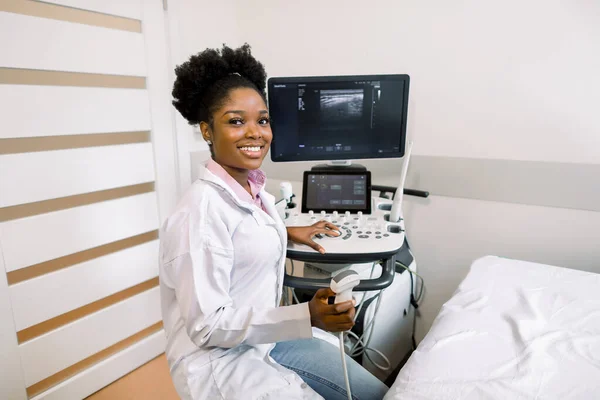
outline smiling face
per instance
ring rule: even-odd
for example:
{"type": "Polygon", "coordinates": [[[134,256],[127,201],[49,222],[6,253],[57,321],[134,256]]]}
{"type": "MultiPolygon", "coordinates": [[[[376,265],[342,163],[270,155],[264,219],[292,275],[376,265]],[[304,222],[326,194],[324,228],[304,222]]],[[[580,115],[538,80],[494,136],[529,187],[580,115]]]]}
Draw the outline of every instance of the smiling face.
{"type": "Polygon", "coordinates": [[[212,125],[202,121],[200,126],[204,139],[212,141],[212,149],[213,159],[218,163],[234,177],[240,174],[247,174],[250,170],[259,169],[267,153],[272,139],[272,135],[267,107],[263,99],[256,90],[249,88],[238,88],[230,91],[226,100],[222,105],[212,113],[212,125]]]}

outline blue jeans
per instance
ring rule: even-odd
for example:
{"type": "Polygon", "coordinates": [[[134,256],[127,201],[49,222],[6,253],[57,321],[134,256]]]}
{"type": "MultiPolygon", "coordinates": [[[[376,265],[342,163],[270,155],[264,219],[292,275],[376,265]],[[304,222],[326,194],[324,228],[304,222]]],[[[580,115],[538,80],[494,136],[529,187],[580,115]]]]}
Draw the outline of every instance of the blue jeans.
{"type": "MultiPolygon", "coordinates": [[[[277,363],[295,372],[314,390],[327,400],[347,400],[347,394],[340,352],[338,348],[325,341],[313,338],[292,341],[278,342],[270,354],[277,363]]],[[[381,400],[388,390],[387,386],[347,355],[346,360],[353,400],[381,400]]]]}

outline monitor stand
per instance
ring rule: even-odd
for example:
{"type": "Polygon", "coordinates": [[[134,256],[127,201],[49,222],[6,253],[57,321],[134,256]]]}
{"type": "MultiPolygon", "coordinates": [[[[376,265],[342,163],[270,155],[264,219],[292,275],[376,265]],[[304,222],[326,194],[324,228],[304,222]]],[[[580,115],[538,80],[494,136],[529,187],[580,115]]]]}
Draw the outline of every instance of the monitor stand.
{"type": "Polygon", "coordinates": [[[312,167],[311,170],[312,172],[327,171],[365,171],[368,169],[364,166],[359,164],[354,164],[349,160],[333,160],[326,164],[319,164],[312,167]]]}

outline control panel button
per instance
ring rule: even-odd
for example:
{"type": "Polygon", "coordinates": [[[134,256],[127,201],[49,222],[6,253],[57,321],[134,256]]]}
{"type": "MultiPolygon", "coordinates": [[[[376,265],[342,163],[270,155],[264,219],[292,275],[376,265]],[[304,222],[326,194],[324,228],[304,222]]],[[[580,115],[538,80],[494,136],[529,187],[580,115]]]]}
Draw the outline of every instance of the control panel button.
{"type": "Polygon", "coordinates": [[[358,237],[362,239],[369,238],[369,236],[367,235],[359,235],[358,237]]]}

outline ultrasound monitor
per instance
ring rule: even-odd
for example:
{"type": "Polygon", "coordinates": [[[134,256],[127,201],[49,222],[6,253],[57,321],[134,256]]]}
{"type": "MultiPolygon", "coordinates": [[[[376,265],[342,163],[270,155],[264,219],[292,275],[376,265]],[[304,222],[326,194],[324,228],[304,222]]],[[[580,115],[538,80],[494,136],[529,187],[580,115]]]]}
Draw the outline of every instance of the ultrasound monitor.
{"type": "Polygon", "coordinates": [[[277,77],[268,79],[268,97],[273,135],[271,147],[271,159],[276,162],[290,161],[335,160],[349,160],[375,158],[402,158],[405,150],[406,126],[409,88],[409,75],[359,75],[354,76],[304,77],[277,77]]]}

